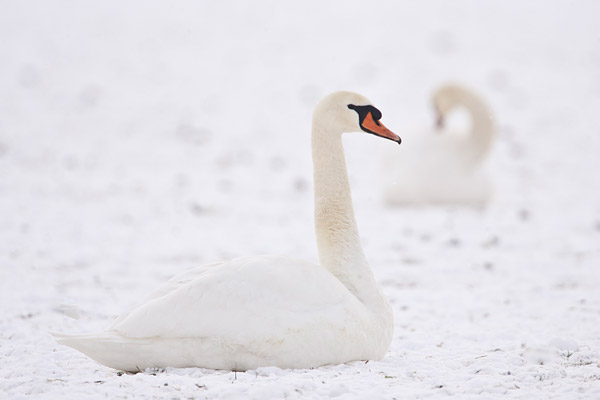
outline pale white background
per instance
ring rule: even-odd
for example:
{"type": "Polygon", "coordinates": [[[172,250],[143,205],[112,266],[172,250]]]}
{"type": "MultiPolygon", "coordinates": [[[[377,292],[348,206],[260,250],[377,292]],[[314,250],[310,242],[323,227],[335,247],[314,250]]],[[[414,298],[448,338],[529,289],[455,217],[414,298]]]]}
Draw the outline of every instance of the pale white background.
{"type": "MultiPolygon", "coordinates": [[[[0,1],[0,398],[120,398],[446,398],[600,398],[600,56],[599,3],[592,1],[451,1],[394,2],[345,0],[292,2],[197,1],[151,2],[0,1]],[[102,330],[122,311],[171,276],[195,265],[244,255],[280,253],[316,261],[312,222],[312,175],[310,157],[310,119],[314,103],[331,91],[345,89],[364,93],[383,113],[383,123],[399,134],[433,124],[429,96],[433,88],[449,80],[464,82],[487,99],[497,118],[500,134],[489,164],[497,187],[494,201],[484,210],[449,208],[386,208],[381,199],[386,177],[381,167],[382,152],[392,143],[356,133],[345,138],[356,211],[366,254],[394,309],[396,324],[393,345],[383,361],[292,371],[269,368],[237,374],[196,369],[156,371],[122,376],[55,342],[49,332],[90,332],[102,330]],[[66,303],[81,307],[81,319],[69,319],[61,310],[66,303]]],[[[397,154],[411,149],[405,142],[397,154]]]]}

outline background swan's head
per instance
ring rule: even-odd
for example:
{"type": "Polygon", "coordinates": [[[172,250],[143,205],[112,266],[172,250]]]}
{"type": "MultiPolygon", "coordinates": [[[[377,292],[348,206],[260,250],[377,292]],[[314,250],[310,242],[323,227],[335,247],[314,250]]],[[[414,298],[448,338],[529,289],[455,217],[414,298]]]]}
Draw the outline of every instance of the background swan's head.
{"type": "Polygon", "coordinates": [[[452,108],[461,102],[461,100],[464,96],[464,94],[469,92],[468,89],[456,84],[448,84],[438,88],[435,92],[433,96],[433,103],[436,108],[440,114],[445,115],[452,108]]]}
{"type": "Polygon", "coordinates": [[[326,131],[333,135],[339,135],[346,132],[365,132],[379,136],[400,143],[401,138],[386,128],[380,121],[382,114],[378,109],[374,107],[368,99],[361,95],[356,93],[345,91],[339,92],[335,92],[323,98],[316,106],[313,115],[313,125],[324,127],[326,131]]]}
{"type": "Polygon", "coordinates": [[[435,92],[432,98],[434,108],[437,115],[437,125],[440,127],[444,125],[445,118],[452,109],[463,104],[468,99],[476,98],[476,96],[468,89],[458,84],[446,84],[446,85],[439,87],[435,92]]]}

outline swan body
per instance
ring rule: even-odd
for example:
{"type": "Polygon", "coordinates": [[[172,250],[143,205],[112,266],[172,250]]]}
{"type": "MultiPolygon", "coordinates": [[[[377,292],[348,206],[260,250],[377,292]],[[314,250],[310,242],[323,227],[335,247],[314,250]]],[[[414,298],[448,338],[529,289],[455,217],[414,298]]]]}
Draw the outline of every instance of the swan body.
{"type": "Polygon", "coordinates": [[[453,204],[480,206],[485,205],[491,198],[493,191],[492,183],[485,165],[485,160],[492,147],[496,131],[494,121],[489,108],[481,98],[468,89],[456,84],[450,84],[439,88],[432,98],[438,117],[437,127],[413,132],[407,135],[405,142],[406,154],[397,154],[387,153],[384,159],[384,166],[388,179],[384,193],[385,202],[389,205],[453,204]],[[463,106],[471,117],[471,126],[469,132],[456,132],[444,127],[443,122],[448,113],[463,106]]]}
{"type": "Polygon", "coordinates": [[[277,366],[281,368],[308,368],[357,360],[378,360],[384,356],[391,342],[393,330],[392,310],[376,282],[363,254],[355,222],[341,139],[342,132],[365,131],[399,142],[400,138],[380,124],[381,113],[362,96],[349,92],[336,92],[324,98],[317,106],[314,113],[312,142],[315,192],[315,224],[320,265],[282,256],[260,256],[240,258],[231,261],[201,266],[173,277],[143,302],[117,318],[106,332],[87,335],[61,336],[59,341],[80,351],[100,363],[113,368],[128,371],[137,371],[152,367],[198,367],[241,371],[266,366],[277,366]]]}

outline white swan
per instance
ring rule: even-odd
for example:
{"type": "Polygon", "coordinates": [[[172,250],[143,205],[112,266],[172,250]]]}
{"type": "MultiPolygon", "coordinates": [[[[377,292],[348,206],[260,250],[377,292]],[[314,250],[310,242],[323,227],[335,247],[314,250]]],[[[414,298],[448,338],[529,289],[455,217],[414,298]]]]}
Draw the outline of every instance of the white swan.
{"type": "Polygon", "coordinates": [[[321,266],[304,261],[278,256],[260,256],[243,258],[199,267],[175,276],[141,304],[117,318],[107,331],[97,334],[60,337],[59,341],[80,351],[100,363],[113,368],[128,371],[138,371],[150,367],[199,367],[242,371],[263,366],[277,366],[283,368],[307,368],[358,360],[377,360],[383,357],[390,345],[393,329],[392,310],[376,282],[364,256],[355,221],[341,138],[342,133],[361,130],[399,142],[400,138],[380,124],[381,113],[363,96],[349,92],[336,92],[326,97],[317,105],[313,115],[312,132],[312,147],[314,171],[316,236],[321,266]]]}
{"type": "Polygon", "coordinates": [[[438,116],[436,128],[416,132],[412,135],[406,135],[404,149],[406,154],[388,153],[384,159],[384,166],[387,178],[384,194],[385,202],[390,205],[411,204],[451,204],[484,205],[490,200],[492,193],[492,184],[485,167],[484,162],[493,144],[496,130],[493,118],[489,109],[483,100],[471,91],[459,85],[449,84],[438,89],[432,98],[438,116]],[[444,120],[449,112],[463,106],[470,113],[471,125],[469,132],[452,132],[444,127],[444,120]]]}

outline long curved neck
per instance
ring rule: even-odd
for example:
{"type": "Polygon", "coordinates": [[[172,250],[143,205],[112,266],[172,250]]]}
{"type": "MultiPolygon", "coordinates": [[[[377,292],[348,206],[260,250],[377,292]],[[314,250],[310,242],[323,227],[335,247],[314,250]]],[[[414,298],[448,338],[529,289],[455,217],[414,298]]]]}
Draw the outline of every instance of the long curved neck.
{"type": "Polygon", "coordinates": [[[481,161],[487,154],[490,150],[495,136],[495,128],[492,115],[486,104],[476,96],[466,91],[461,91],[457,101],[457,106],[462,105],[467,109],[471,116],[471,131],[468,137],[469,145],[475,162],[481,161]]]}
{"type": "Polygon", "coordinates": [[[314,169],[315,221],[316,237],[320,263],[342,282],[358,299],[368,306],[379,306],[385,301],[374,279],[363,252],[355,219],[341,136],[325,131],[329,128],[320,125],[313,118],[312,145],[313,165],[314,169]]]}

